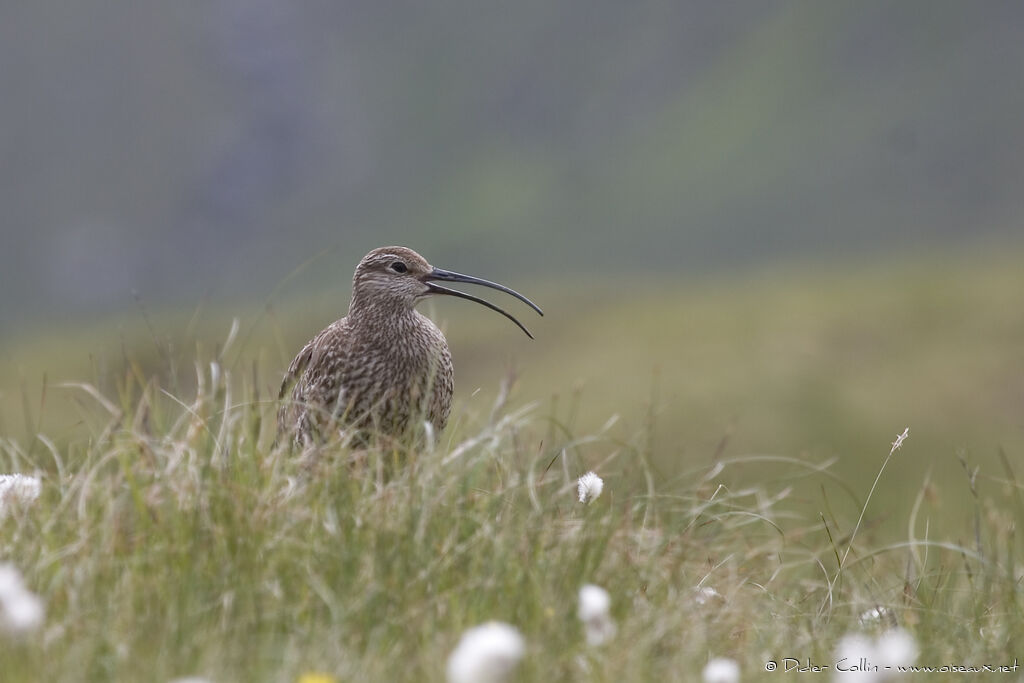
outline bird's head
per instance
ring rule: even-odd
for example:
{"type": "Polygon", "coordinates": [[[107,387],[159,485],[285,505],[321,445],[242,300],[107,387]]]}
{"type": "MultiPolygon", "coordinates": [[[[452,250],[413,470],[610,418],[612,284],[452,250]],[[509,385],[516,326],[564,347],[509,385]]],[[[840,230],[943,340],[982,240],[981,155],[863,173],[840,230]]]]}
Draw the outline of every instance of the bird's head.
{"type": "Polygon", "coordinates": [[[433,294],[453,296],[473,301],[502,314],[511,320],[532,338],[530,332],[511,314],[483,299],[435,284],[439,281],[460,282],[479,285],[505,292],[523,301],[542,316],[542,310],[524,296],[505,286],[479,278],[432,267],[420,254],[406,247],[393,246],[375,249],[366,255],[357,266],[353,280],[353,296],[350,311],[372,307],[395,307],[411,309],[422,299],[433,294]]]}

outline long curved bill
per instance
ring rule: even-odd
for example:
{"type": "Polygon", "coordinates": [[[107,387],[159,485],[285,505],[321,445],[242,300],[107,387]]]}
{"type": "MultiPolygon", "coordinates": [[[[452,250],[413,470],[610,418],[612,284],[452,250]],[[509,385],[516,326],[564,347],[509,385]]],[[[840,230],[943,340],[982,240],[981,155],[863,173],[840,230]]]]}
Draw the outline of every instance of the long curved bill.
{"type": "Polygon", "coordinates": [[[490,302],[472,295],[435,284],[431,281],[438,281],[459,282],[484,286],[507,293],[525,303],[543,317],[543,312],[537,305],[521,294],[503,285],[479,278],[450,271],[435,268],[422,279],[427,282],[430,293],[453,296],[473,301],[501,314],[512,321],[528,336],[533,340],[533,336],[521,322],[508,312],[490,302]]]}

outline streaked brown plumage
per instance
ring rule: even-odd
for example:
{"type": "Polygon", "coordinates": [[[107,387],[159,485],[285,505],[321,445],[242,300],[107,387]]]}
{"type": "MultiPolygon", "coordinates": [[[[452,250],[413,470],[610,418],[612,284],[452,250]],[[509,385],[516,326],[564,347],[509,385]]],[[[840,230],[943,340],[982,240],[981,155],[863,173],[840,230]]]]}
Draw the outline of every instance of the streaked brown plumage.
{"type": "Polygon", "coordinates": [[[278,417],[279,436],[290,435],[300,447],[327,437],[334,427],[351,428],[362,434],[377,433],[399,438],[424,419],[438,432],[447,425],[453,389],[453,365],[445,337],[432,321],[414,309],[419,301],[432,294],[450,295],[475,301],[508,317],[529,335],[528,331],[510,314],[482,299],[434,284],[437,280],[479,284],[504,291],[524,301],[542,315],[542,311],[522,295],[496,283],[435,268],[416,252],[404,247],[384,247],[373,250],[360,261],[353,278],[353,292],[348,315],[334,322],[309,341],[291,363],[279,392],[282,400],[291,386],[291,398],[280,406],[278,417]]]}

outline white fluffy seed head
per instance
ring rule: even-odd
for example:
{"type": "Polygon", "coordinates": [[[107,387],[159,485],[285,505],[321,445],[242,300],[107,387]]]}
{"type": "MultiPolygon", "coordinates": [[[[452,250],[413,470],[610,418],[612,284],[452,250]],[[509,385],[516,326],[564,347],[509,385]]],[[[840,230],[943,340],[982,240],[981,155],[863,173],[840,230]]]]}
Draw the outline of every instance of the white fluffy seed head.
{"type": "Polygon", "coordinates": [[[702,586],[702,587],[695,589],[693,598],[695,603],[702,606],[708,604],[714,600],[721,601],[725,601],[722,595],[712,587],[708,586],[702,586]]]}
{"type": "Polygon", "coordinates": [[[39,597],[31,593],[27,592],[17,596],[6,603],[3,610],[3,621],[5,630],[15,633],[28,633],[36,630],[42,625],[44,618],[44,607],[39,597]]]}
{"type": "Polygon", "coordinates": [[[865,627],[871,627],[876,625],[888,618],[889,614],[888,610],[882,606],[874,606],[862,612],[859,617],[860,624],[865,627]]]}
{"type": "Polygon", "coordinates": [[[21,574],[12,564],[0,564],[0,630],[16,635],[28,633],[37,630],[43,623],[45,612],[42,600],[25,586],[21,574]]]}
{"type": "Polygon", "coordinates": [[[862,659],[867,661],[868,667],[863,671],[836,671],[832,680],[848,683],[871,683],[890,679],[899,673],[897,668],[913,665],[919,653],[918,646],[912,634],[902,628],[893,628],[883,633],[875,639],[860,633],[849,634],[840,639],[836,651],[836,662],[843,660],[843,669],[858,667],[862,659]]]}
{"type": "Polygon", "coordinates": [[[858,633],[844,635],[838,642],[835,653],[836,667],[833,674],[833,680],[842,683],[869,683],[878,680],[878,674],[869,668],[861,671],[859,665],[862,659],[867,660],[870,665],[874,656],[874,643],[871,638],[866,635],[858,633]]]}
{"type": "Polygon", "coordinates": [[[597,475],[593,471],[589,471],[578,479],[578,494],[580,503],[589,503],[598,498],[601,494],[603,490],[603,480],[597,475]]]}
{"type": "Polygon", "coordinates": [[[39,497],[41,490],[41,480],[37,477],[17,473],[13,474],[0,474],[0,521],[6,516],[8,511],[16,505],[26,505],[32,503],[39,497]]]}
{"type": "Polygon", "coordinates": [[[711,659],[702,671],[702,678],[705,683],[738,683],[740,676],[740,670],[739,665],[735,660],[722,657],[711,659]]]}
{"type": "Polygon", "coordinates": [[[522,658],[525,652],[525,641],[517,629],[510,625],[500,622],[492,621],[466,631],[449,657],[447,665],[447,683],[501,683],[507,679],[522,658]]]}
{"type": "Polygon", "coordinates": [[[877,663],[881,668],[890,667],[894,669],[901,666],[905,667],[913,664],[917,658],[919,651],[916,641],[910,633],[902,628],[894,628],[880,635],[875,643],[873,663],[877,663]]]}
{"type": "Polygon", "coordinates": [[[8,563],[0,563],[0,601],[11,595],[15,594],[23,590],[24,586],[20,572],[12,565],[8,563]]]}
{"type": "Polygon", "coordinates": [[[578,616],[584,626],[585,636],[589,646],[600,646],[613,638],[617,631],[617,626],[610,614],[611,599],[607,591],[600,587],[592,584],[586,584],[579,590],[578,616]]]}
{"type": "Polygon", "coordinates": [[[593,618],[603,617],[609,614],[611,601],[608,593],[605,589],[593,584],[586,584],[579,590],[579,600],[578,615],[581,621],[586,621],[593,618]]]}

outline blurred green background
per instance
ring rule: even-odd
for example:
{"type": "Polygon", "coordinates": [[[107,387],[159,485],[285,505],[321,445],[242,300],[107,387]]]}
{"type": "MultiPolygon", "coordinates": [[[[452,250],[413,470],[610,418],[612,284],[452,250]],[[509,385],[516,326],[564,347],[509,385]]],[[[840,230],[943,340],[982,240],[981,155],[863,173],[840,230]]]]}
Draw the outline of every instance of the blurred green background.
{"type": "Polygon", "coordinates": [[[352,268],[369,248],[387,244],[411,245],[438,266],[501,281],[538,300],[548,315],[540,320],[508,301],[538,337],[532,343],[501,318],[465,302],[439,301],[423,307],[448,330],[457,369],[457,401],[470,414],[484,414],[509,367],[519,374],[516,402],[542,401],[538,415],[553,414],[583,435],[619,414],[614,438],[644,440],[660,473],[670,478],[723,456],[764,453],[838,461],[836,471],[857,491],[865,492],[896,434],[909,425],[911,437],[883,483],[883,514],[898,522],[926,477],[950,520],[960,519],[970,496],[959,456],[982,466],[982,482],[998,487],[1024,448],[1024,87],[1024,6],[1013,2],[407,2],[289,3],[274,0],[171,3],[89,0],[77,3],[6,3],[0,9],[0,139],[4,161],[0,174],[0,434],[27,443],[38,430],[61,442],[84,437],[78,405],[57,383],[83,380],[112,393],[131,365],[186,388],[197,346],[211,353],[237,316],[242,329],[231,367],[247,377],[253,360],[261,397],[273,396],[281,371],[306,339],[345,311],[352,268]]]}

